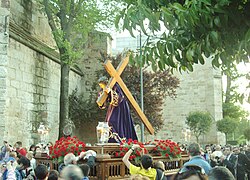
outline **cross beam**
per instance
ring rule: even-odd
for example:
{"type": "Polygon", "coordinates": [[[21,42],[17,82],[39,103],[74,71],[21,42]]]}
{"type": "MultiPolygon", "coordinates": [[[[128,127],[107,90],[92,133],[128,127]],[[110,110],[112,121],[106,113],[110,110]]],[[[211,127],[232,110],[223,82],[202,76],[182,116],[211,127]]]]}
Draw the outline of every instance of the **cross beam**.
{"type": "MultiPolygon", "coordinates": [[[[118,66],[116,70],[117,74],[120,76],[123,71],[127,65],[129,61],[129,56],[127,56],[118,66]]],[[[105,89],[96,101],[99,106],[102,106],[106,100],[108,96],[108,89],[105,89]]],[[[115,78],[111,76],[111,77],[106,87],[110,88],[112,89],[116,82],[115,78]]],[[[105,61],[104,65],[106,70],[107,70],[106,67],[106,65],[105,65],[107,61],[105,61]]]]}
{"type": "MultiPolygon", "coordinates": [[[[114,84],[117,82],[120,86],[126,96],[134,108],[144,124],[150,133],[150,134],[154,134],[154,130],[152,126],[145,115],[142,111],[141,109],[123,81],[120,76],[122,72],[128,63],[129,57],[126,57],[119,65],[115,71],[115,69],[109,60],[105,61],[104,65],[105,67],[105,68],[112,78],[109,81],[109,82],[106,87],[109,88],[113,88],[114,84]]],[[[106,99],[108,96],[108,91],[106,90],[104,90],[101,96],[98,98],[97,103],[98,105],[102,105],[106,100],[106,99]]]]}

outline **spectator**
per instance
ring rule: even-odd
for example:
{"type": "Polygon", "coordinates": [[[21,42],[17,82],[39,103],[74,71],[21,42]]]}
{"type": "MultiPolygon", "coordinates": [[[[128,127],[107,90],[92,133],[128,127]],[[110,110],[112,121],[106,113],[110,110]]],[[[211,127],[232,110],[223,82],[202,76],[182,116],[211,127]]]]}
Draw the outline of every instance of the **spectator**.
{"type": "Polygon", "coordinates": [[[154,166],[155,170],[156,168],[157,174],[156,180],[166,180],[167,179],[164,172],[165,172],[165,166],[163,162],[161,161],[157,161],[154,166]]]}
{"type": "Polygon", "coordinates": [[[32,171],[32,168],[30,168],[30,160],[27,158],[23,156],[21,156],[21,158],[17,161],[18,163],[18,165],[16,169],[18,170],[22,178],[23,179],[29,176],[29,175],[32,171]]]}
{"type": "Polygon", "coordinates": [[[18,165],[16,161],[13,157],[9,157],[9,159],[5,162],[8,163],[3,165],[6,165],[7,168],[4,169],[2,177],[3,180],[9,179],[13,179],[15,178],[19,180],[20,179],[22,179],[20,172],[18,171],[16,167],[18,166],[16,165],[18,165]]]}
{"type": "Polygon", "coordinates": [[[59,179],[59,175],[58,171],[55,170],[51,170],[49,173],[48,180],[58,180],[59,179]]]}
{"type": "Polygon", "coordinates": [[[36,159],[35,161],[34,156],[32,151],[28,151],[28,154],[27,152],[26,156],[30,161],[31,168],[34,170],[36,167],[36,159]]]}
{"type": "MultiPolygon", "coordinates": [[[[250,160],[250,145],[249,143],[246,147],[245,153],[248,159],[250,160]]],[[[250,180],[250,171],[248,168],[247,172],[248,180],[250,180]]]]}
{"type": "Polygon", "coordinates": [[[223,153],[225,155],[221,156],[220,160],[221,158],[222,165],[229,169],[229,170],[235,177],[235,170],[237,158],[233,153],[231,150],[231,146],[225,146],[223,153]]]}
{"type": "Polygon", "coordinates": [[[26,152],[25,148],[22,147],[22,142],[21,141],[17,141],[14,146],[16,149],[16,151],[20,157],[20,154],[22,156],[26,156],[27,150],[26,152]]]}
{"type": "Polygon", "coordinates": [[[156,178],[157,173],[156,169],[152,168],[151,168],[153,164],[153,160],[151,156],[147,155],[143,155],[141,158],[141,166],[143,167],[138,167],[130,163],[129,158],[129,157],[133,151],[137,148],[139,148],[141,147],[137,144],[133,144],[132,148],[128,150],[126,154],[124,155],[123,159],[122,159],[124,163],[129,170],[131,175],[138,174],[148,177],[151,180],[155,180],[156,178]]]}
{"type": "Polygon", "coordinates": [[[219,166],[221,165],[221,161],[220,160],[221,156],[223,156],[223,154],[221,150],[221,146],[220,145],[216,145],[215,147],[215,151],[211,154],[211,160],[210,164],[212,167],[219,166]]]}
{"type": "Polygon", "coordinates": [[[81,168],[83,175],[84,176],[82,180],[89,180],[88,176],[90,171],[90,167],[86,164],[81,164],[79,167],[81,168]]]}
{"type": "Polygon", "coordinates": [[[210,170],[208,174],[208,176],[209,180],[235,180],[235,179],[232,173],[225,167],[219,166],[220,167],[215,167],[210,170]]]}
{"type": "Polygon", "coordinates": [[[210,164],[210,156],[212,152],[211,149],[210,145],[206,145],[205,148],[204,157],[206,161],[210,164]]]}
{"type": "Polygon", "coordinates": [[[204,169],[201,167],[194,164],[195,165],[191,164],[188,164],[190,165],[187,165],[181,168],[177,173],[172,179],[173,180],[185,180],[183,179],[188,180],[207,180],[208,178],[206,174],[204,169]]]}
{"type": "Polygon", "coordinates": [[[87,165],[88,163],[89,167],[93,167],[95,164],[95,162],[96,152],[92,150],[89,150],[85,152],[81,152],[79,156],[76,156],[72,153],[67,154],[64,158],[64,163],[59,165],[59,171],[60,173],[62,169],[66,166],[70,164],[72,164],[76,165],[78,160],[83,159],[81,158],[87,159],[87,165]]]}
{"type": "Polygon", "coordinates": [[[48,177],[48,171],[47,167],[43,164],[41,164],[37,165],[37,166],[34,171],[35,171],[35,175],[37,180],[46,180],[48,177]]]}
{"type": "Polygon", "coordinates": [[[250,161],[245,154],[241,153],[239,147],[235,146],[234,148],[233,146],[233,151],[236,157],[237,157],[236,164],[236,174],[237,180],[245,180],[245,176],[247,171],[250,170],[250,161]]]}
{"type": "Polygon", "coordinates": [[[192,143],[188,148],[188,155],[190,156],[190,160],[183,165],[185,166],[192,165],[196,165],[202,167],[205,171],[206,174],[208,174],[208,173],[211,168],[211,167],[207,161],[201,156],[200,145],[197,143],[192,143]]]}
{"type": "Polygon", "coordinates": [[[64,168],[63,169],[61,173],[62,179],[67,180],[81,180],[83,179],[83,175],[82,171],[78,166],[74,165],[69,165],[64,168]]]}

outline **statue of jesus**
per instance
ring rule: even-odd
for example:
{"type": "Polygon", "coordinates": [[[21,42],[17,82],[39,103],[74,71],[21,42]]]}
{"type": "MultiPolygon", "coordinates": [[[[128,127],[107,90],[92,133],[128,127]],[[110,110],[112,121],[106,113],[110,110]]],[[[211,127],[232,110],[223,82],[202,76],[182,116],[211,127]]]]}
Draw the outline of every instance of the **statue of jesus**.
{"type": "MultiPolygon", "coordinates": [[[[124,138],[128,139],[137,140],[137,136],[135,130],[133,121],[131,115],[129,105],[125,96],[122,90],[118,84],[117,82],[113,87],[112,89],[109,89],[109,95],[107,99],[107,102],[101,106],[99,107],[102,109],[106,108],[105,107],[107,103],[108,105],[109,103],[105,121],[106,120],[107,121],[109,125],[112,129],[110,130],[114,133],[117,133],[120,138],[124,138]]],[[[105,89],[108,82],[108,81],[107,77],[102,76],[98,81],[99,85],[101,89],[101,92],[105,89]]],[[[119,140],[110,137],[109,142],[116,142],[119,140]]]]}

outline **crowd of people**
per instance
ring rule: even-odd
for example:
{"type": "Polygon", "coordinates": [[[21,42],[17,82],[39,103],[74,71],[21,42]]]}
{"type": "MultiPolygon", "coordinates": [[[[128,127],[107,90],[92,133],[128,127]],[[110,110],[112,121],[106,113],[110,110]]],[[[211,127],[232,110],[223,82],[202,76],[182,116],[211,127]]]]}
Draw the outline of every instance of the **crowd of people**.
{"type": "Polygon", "coordinates": [[[214,180],[235,180],[233,179],[240,180],[250,180],[250,145],[242,147],[236,146],[227,145],[222,147],[219,145],[206,145],[203,150],[198,143],[193,143],[188,146],[187,151],[190,157],[190,161],[186,162],[177,174],[173,180],[186,179],[192,179],[207,180],[205,179],[214,180]]]}
{"type": "Polygon", "coordinates": [[[22,147],[22,142],[18,141],[13,146],[4,141],[4,145],[1,147],[0,158],[1,167],[0,174],[0,180],[21,180],[25,179],[30,180],[56,180],[60,179],[70,180],[68,179],[75,180],[88,180],[88,175],[91,167],[95,165],[96,152],[90,150],[85,152],[81,152],[79,156],[76,156],[72,153],[67,154],[64,158],[64,162],[60,164],[58,170],[50,170],[50,167],[43,164],[37,164],[35,159],[35,155],[42,152],[49,153],[48,148],[53,145],[51,142],[46,145],[39,144],[37,145],[31,145],[29,149],[22,147]],[[78,166],[77,162],[82,159],[87,159],[86,164],[82,164],[78,166]]]}
{"type": "MultiPolygon", "coordinates": [[[[85,152],[81,152],[79,156],[75,156],[72,152],[64,156],[64,163],[60,164],[57,170],[53,170],[43,164],[37,164],[34,156],[42,149],[46,151],[48,147],[54,145],[49,142],[46,146],[36,145],[32,145],[29,149],[22,147],[22,142],[18,141],[12,146],[5,142],[1,149],[0,158],[1,168],[0,175],[1,179],[18,180],[26,179],[37,180],[47,179],[52,180],[62,179],[69,180],[88,180],[89,169],[95,166],[95,162],[96,152],[89,150],[85,152]],[[77,164],[80,159],[86,159],[86,163],[82,164],[77,164]]],[[[193,143],[186,147],[183,146],[182,149],[187,151],[190,158],[171,179],[174,180],[179,180],[183,179],[188,180],[245,180],[250,179],[250,147],[249,145],[243,148],[227,145],[223,147],[216,145],[206,145],[203,150],[198,143],[193,143]]],[[[146,154],[141,156],[140,166],[136,166],[130,162],[129,158],[132,152],[141,147],[135,143],[130,150],[129,149],[122,159],[125,165],[129,170],[132,180],[142,179],[157,180],[164,180],[168,179],[165,175],[165,165],[162,161],[154,162],[152,157],[146,154]]]]}

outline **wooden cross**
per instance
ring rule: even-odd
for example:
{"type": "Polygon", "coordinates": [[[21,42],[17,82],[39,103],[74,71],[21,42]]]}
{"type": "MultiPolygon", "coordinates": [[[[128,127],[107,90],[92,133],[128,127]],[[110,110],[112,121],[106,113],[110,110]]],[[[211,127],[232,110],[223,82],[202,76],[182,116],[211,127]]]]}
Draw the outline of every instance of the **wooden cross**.
{"type": "Polygon", "coordinates": [[[126,57],[126,58],[121,61],[116,70],[115,69],[111,63],[111,61],[107,60],[105,61],[104,66],[107,71],[110,75],[111,77],[108,83],[102,93],[96,101],[99,106],[102,106],[103,104],[106,100],[108,96],[109,91],[108,90],[109,88],[112,89],[116,82],[118,83],[126,96],[132,105],[144,124],[150,133],[150,134],[154,134],[154,130],[151,124],[139,106],[123,81],[120,76],[123,71],[127,65],[129,61],[129,56],[126,57]]]}

